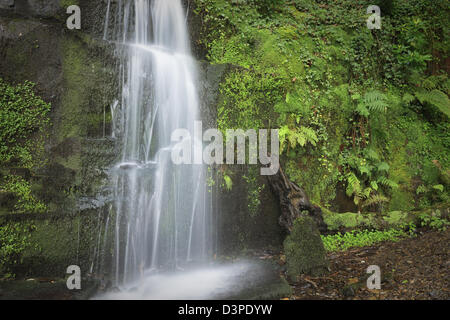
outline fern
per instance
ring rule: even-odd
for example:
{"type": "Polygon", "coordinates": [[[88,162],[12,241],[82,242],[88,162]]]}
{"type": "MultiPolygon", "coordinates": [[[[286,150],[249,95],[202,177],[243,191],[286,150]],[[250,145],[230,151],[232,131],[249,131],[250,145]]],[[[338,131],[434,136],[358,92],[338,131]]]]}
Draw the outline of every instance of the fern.
{"type": "Polygon", "coordinates": [[[354,173],[350,172],[351,173],[347,174],[347,184],[346,193],[349,197],[360,192],[361,192],[361,184],[359,180],[354,173]]]}
{"type": "Polygon", "coordinates": [[[363,155],[364,153],[365,158],[372,160],[379,160],[379,156],[377,152],[373,149],[370,147],[368,147],[363,150],[363,155]]]}
{"type": "Polygon", "coordinates": [[[363,165],[362,166],[358,166],[358,169],[361,174],[361,175],[365,173],[370,177],[371,175],[371,166],[363,165]]]}
{"type": "Polygon", "coordinates": [[[285,100],[285,101],[276,104],[274,108],[276,112],[281,113],[298,113],[304,116],[306,116],[310,111],[310,110],[309,106],[303,103],[302,102],[301,98],[296,94],[287,93],[285,100]]]}
{"type": "Polygon", "coordinates": [[[373,90],[366,93],[358,104],[356,108],[356,112],[360,115],[364,117],[368,117],[371,112],[377,113],[386,112],[388,106],[387,102],[387,98],[384,94],[377,90],[373,90]]]}
{"type": "Polygon", "coordinates": [[[357,106],[356,111],[358,114],[364,117],[368,117],[370,114],[369,109],[363,103],[359,103],[357,106]]]}
{"type": "Polygon", "coordinates": [[[380,172],[388,172],[390,168],[390,167],[386,162],[382,162],[378,165],[377,170],[380,172]]]}
{"type": "Polygon", "coordinates": [[[375,90],[367,92],[364,96],[363,101],[364,105],[368,108],[368,110],[375,112],[385,112],[387,109],[388,105],[386,101],[387,100],[386,96],[382,93],[376,90],[375,90]]]}
{"type": "Polygon", "coordinates": [[[443,92],[439,90],[435,89],[430,91],[422,89],[415,92],[415,95],[422,105],[423,104],[427,103],[435,107],[443,113],[449,117],[450,117],[450,101],[447,95],[443,92]]]}
{"type": "Polygon", "coordinates": [[[370,206],[379,204],[389,202],[389,199],[386,197],[382,195],[372,195],[366,200],[362,203],[362,207],[370,207],[370,206]]]}
{"type": "Polygon", "coordinates": [[[378,185],[376,181],[371,181],[370,184],[373,190],[377,191],[378,189],[378,185]]]}
{"type": "Polygon", "coordinates": [[[389,179],[384,176],[380,176],[377,182],[378,182],[385,186],[392,188],[397,188],[398,186],[398,184],[393,181],[389,179]]]}
{"type": "Polygon", "coordinates": [[[285,151],[286,145],[286,141],[290,148],[295,148],[299,145],[302,147],[306,146],[309,142],[311,145],[316,146],[318,139],[317,135],[314,129],[307,127],[303,127],[290,129],[288,126],[284,126],[279,129],[280,144],[281,146],[281,152],[285,151]]]}
{"type": "Polygon", "coordinates": [[[402,101],[403,101],[405,105],[410,105],[416,98],[412,94],[408,93],[407,93],[403,96],[402,101]]]}

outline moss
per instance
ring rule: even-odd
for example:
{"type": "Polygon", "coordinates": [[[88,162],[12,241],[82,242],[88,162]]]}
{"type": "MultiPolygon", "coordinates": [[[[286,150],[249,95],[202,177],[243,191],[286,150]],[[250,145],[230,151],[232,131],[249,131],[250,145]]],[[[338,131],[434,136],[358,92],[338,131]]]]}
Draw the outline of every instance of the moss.
{"type": "MultiPolygon", "coordinates": [[[[27,81],[14,87],[0,79],[0,164],[3,168],[0,177],[0,193],[9,193],[15,196],[15,203],[10,209],[15,212],[41,212],[46,210],[46,206],[33,195],[30,186],[30,177],[36,173],[36,168],[45,163],[44,156],[44,141],[48,127],[50,105],[42,100],[42,98],[35,93],[34,84],[27,81]]],[[[3,200],[0,205],[4,205],[3,200]]]]}
{"type": "Polygon", "coordinates": [[[328,230],[333,232],[338,231],[349,231],[355,229],[365,229],[367,228],[380,230],[399,227],[413,223],[419,223],[421,216],[437,217],[439,218],[448,216],[448,207],[445,205],[418,211],[392,211],[380,214],[370,213],[365,214],[348,212],[346,213],[336,213],[322,207],[323,219],[327,226],[328,230]]]}
{"type": "Polygon", "coordinates": [[[79,5],[79,1],[77,0],[59,0],[59,6],[62,8],[66,8],[72,5],[79,5]]]}
{"type": "Polygon", "coordinates": [[[88,61],[85,48],[75,39],[71,37],[65,37],[62,41],[63,70],[65,85],[65,91],[61,102],[62,116],[64,125],[60,128],[59,133],[60,142],[64,139],[70,137],[79,137],[82,133],[81,121],[84,117],[84,107],[86,96],[85,94],[89,86],[87,75],[89,74],[86,65],[88,61]]]}
{"type": "Polygon", "coordinates": [[[395,211],[391,211],[393,212],[388,212],[386,216],[382,218],[390,225],[395,226],[397,226],[408,222],[408,214],[407,212],[395,211]]]}
{"type": "Polygon", "coordinates": [[[365,214],[348,212],[346,213],[335,213],[330,211],[326,209],[322,209],[324,221],[330,231],[336,231],[342,229],[352,229],[361,227],[365,227],[374,228],[379,227],[375,214],[365,214]]]}
{"type": "Polygon", "coordinates": [[[284,252],[286,256],[287,272],[289,277],[294,280],[301,274],[309,274],[315,276],[322,275],[328,271],[328,262],[326,259],[326,253],[318,230],[313,220],[309,217],[301,217],[295,220],[291,234],[284,240],[284,252]]]}
{"type": "Polygon", "coordinates": [[[94,253],[97,248],[98,234],[98,223],[102,223],[95,211],[86,211],[74,216],[70,215],[62,217],[57,215],[37,216],[29,215],[20,219],[17,223],[24,226],[33,225],[33,231],[28,234],[26,248],[20,253],[20,258],[14,266],[13,270],[16,275],[20,277],[29,276],[40,276],[65,277],[66,268],[70,265],[78,265],[81,267],[83,274],[88,272],[93,262],[94,253]]]}

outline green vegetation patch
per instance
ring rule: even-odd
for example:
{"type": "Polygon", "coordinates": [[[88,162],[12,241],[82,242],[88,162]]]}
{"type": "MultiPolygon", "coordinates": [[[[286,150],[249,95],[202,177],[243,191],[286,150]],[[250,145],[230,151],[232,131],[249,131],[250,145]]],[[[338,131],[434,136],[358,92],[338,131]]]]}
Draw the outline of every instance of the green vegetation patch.
{"type": "Polygon", "coordinates": [[[308,217],[301,217],[295,220],[293,228],[290,235],[284,240],[284,251],[286,256],[287,270],[288,274],[291,279],[295,279],[299,275],[304,273],[316,276],[326,273],[328,269],[328,262],[325,255],[325,249],[318,230],[312,218],[308,217]]]}
{"type": "Polygon", "coordinates": [[[450,109],[449,90],[450,81],[444,65],[449,53],[448,29],[448,16],[450,9],[449,1],[376,1],[383,14],[381,30],[369,30],[366,25],[367,0],[311,1],[195,0],[195,11],[201,19],[200,41],[207,50],[207,59],[214,64],[227,64],[232,66],[222,82],[218,107],[218,125],[221,130],[236,128],[278,128],[282,145],[282,165],[289,177],[306,191],[313,203],[338,211],[380,212],[418,210],[440,203],[449,203],[449,172],[450,164],[448,154],[450,134],[448,118],[450,109]],[[355,207],[342,206],[342,199],[335,199],[340,191],[355,207]]]}
{"type": "Polygon", "coordinates": [[[50,104],[43,101],[41,97],[35,94],[33,83],[27,81],[22,84],[13,86],[0,79],[0,198],[3,206],[10,206],[14,212],[42,212],[46,210],[46,206],[32,194],[31,181],[33,170],[44,164],[44,141],[49,123],[50,104]]]}
{"type": "Polygon", "coordinates": [[[408,233],[402,230],[396,229],[389,229],[391,230],[379,231],[371,231],[367,230],[359,231],[356,230],[342,234],[340,233],[333,235],[322,236],[324,246],[327,251],[344,251],[350,248],[355,247],[360,247],[369,246],[379,242],[386,241],[390,241],[395,242],[400,240],[408,236],[408,233]]]}

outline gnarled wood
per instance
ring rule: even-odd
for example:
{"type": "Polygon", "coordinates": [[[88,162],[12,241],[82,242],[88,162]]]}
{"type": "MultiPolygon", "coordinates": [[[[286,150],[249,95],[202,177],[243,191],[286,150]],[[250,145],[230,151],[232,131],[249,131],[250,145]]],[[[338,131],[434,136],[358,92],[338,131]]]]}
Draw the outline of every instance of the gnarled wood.
{"type": "Polygon", "coordinates": [[[268,176],[269,183],[273,192],[276,194],[279,199],[281,211],[281,215],[279,218],[280,225],[290,232],[291,232],[295,219],[301,216],[303,211],[307,211],[309,215],[313,218],[319,230],[323,232],[327,230],[327,227],[323,220],[321,208],[311,204],[304,190],[296,184],[288,179],[281,167],[280,168],[277,174],[272,176],[268,176]]]}

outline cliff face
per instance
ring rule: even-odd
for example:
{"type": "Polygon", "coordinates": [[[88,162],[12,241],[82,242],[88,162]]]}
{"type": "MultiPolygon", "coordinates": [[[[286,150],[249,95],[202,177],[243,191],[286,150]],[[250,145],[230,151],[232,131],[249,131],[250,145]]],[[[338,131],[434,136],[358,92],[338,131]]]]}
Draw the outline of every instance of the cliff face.
{"type": "Polygon", "coordinates": [[[0,77],[10,83],[21,83],[27,80],[36,83],[36,93],[51,105],[49,133],[45,144],[46,164],[32,169],[30,182],[33,195],[44,202],[48,209],[48,213],[30,214],[14,214],[12,208],[2,208],[1,224],[14,223],[30,224],[34,227],[28,246],[21,256],[22,264],[16,266],[16,274],[63,275],[67,266],[73,263],[88,266],[94,255],[97,229],[101,224],[101,213],[106,213],[105,208],[109,195],[107,170],[113,163],[117,154],[115,143],[109,138],[110,124],[110,104],[115,95],[115,81],[114,60],[110,49],[97,39],[103,24],[101,2],[79,1],[83,11],[83,27],[81,31],[68,30],[65,24],[65,6],[63,1],[1,1],[0,10],[0,77]]]}
{"type": "MultiPolygon", "coordinates": [[[[110,107],[118,95],[117,65],[113,47],[102,41],[106,1],[73,1],[80,6],[82,14],[82,30],[69,30],[66,26],[66,7],[73,2],[53,0],[0,0],[0,77],[12,84],[21,83],[27,80],[36,83],[35,92],[51,105],[50,120],[51,124],[45,144],[46,164],[32,170],[30,181],[33,194],[48,206],[48,213],[31,214],[15,214],[9,205],[1,201],[0,226],[12,223],[26,224],[34,227],[29,239],[27,249],[21,254],[20,263],[14,267],[17,275],[63,276],[68,265],[75,264],[82,266],[82,271],[87,273],[94,259],[98,259],[99,236],[109,209],[111,198],[107,170],[116,162],[121,147],[111,137],[111,114],[110,107]]],[[[271,245],[279,246],[282,240],[281,231],[277,224],[279,212],[270,190],[264,190],[262,204],[254,214],[259,218],[254,220],[248,212],[250,199],[245,180],[235,180],[232,191],[216,190],[216,209],[219,233],[220,252],[236,251],[248,247],[271,245]]],[[[200,93],[204,118],[209,127],[216,127],[218,86],[229,69],[226,65],[212,66],[205,62],[200,62],[200,93]]],[[[196,29],[200,23],[190,10],[189,20],[193,52],[198,59],[202,61],[205,52],[197,38],[196,29]]],[[[237,177],[245,172],[240,169],[236,169],[237,177]]]]}

